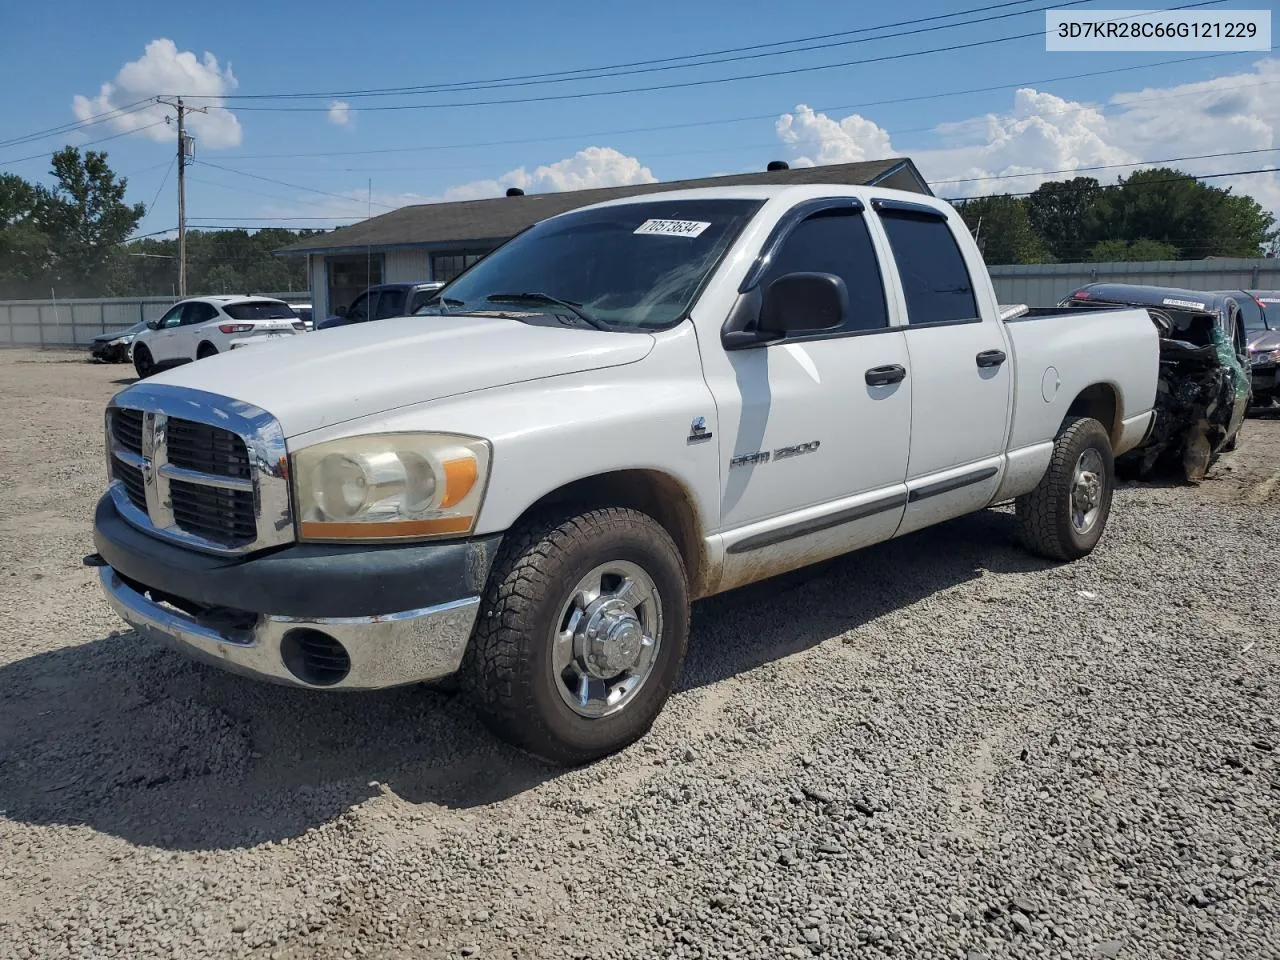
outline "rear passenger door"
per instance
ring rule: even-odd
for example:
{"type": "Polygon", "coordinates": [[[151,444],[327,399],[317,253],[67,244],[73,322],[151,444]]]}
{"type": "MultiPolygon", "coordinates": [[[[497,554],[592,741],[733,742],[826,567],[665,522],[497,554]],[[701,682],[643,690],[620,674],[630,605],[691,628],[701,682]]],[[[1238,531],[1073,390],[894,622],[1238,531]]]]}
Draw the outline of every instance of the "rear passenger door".
{"type": "Polygon", "coordinates": [[[954,225],[941,210],[892,199],[872,202],[888,238],[907,321],[906,342],[911,364],[911,448],[907,472],[909,501],[900,534],[983,507],[994,495],[1002,473],[1011,397],[1013,365],[999,317],[983,319],[972,273],[986,268],[980,262],[968,263],[952,229],[967,229],[955,214],[954,225]]]}

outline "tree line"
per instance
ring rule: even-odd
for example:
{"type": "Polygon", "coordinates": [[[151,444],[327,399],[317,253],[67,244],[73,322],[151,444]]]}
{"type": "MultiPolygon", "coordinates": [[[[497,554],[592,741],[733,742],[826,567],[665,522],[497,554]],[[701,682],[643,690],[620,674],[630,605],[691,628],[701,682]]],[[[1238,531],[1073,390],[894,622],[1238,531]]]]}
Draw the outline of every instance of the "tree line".
{"type": "Polygon", "coordinates": [[[1047,182],[1028,196],[990,196],[956,203],[957,208],[977,240],[988,265],[1058,262],[1094,262],[1204,259],[1208,257],[1247,257],[1274,256],[1277,244],[1276,218],[1250,197],[1204,183],[1174,169],[1154,168],[1133,173],[1108,186],[1091,177],[1047,182]]]}
{"type": "MultiPolygon", "coordinates": [[[[1252,198],[1210,185],[1170,168],[1140,170],[1108,186],[1089,176],[1046,183],[1028,196],[993,196],[958,202],[957,207],[990,264],[1134,260],[1169,260],[1274,255],[1277,243],[1276,219],[1252,198]]],[[[24,298],[171,295],[177,288],[177,241],[171,238],[130,239],[147,213],[144,205],[125,203],[127,180],[110,169],[105,152],[68,147],[52,155],[50,183],[31,183],[14,174],[0,174],[0,298],[24,298]]],[[[304,258],[279,258],[275,250],[321,231],[267,228],[188,232],[188,293],[197,294],[300,291],[308,288],[304,258]]]]}
{"type": "MultiPolygon", "coordinates": [[[[15,174],[0,174],[0,299],[26,299],[173,295],[177,289],[178,247],[176,238],[149,238],[130,240],[146,214],[145,204],[126,203],[127,179],[117,175],[109,166],[105,152],[68,147],[52,155],[49,183],[32,183],[15,174]]],[[[188,294],[302,291],[308,288],[304,258],[281,258],[273,255],[278,249],[319,231],[271,228],[257,230],[187,231],[188,294]]]]}

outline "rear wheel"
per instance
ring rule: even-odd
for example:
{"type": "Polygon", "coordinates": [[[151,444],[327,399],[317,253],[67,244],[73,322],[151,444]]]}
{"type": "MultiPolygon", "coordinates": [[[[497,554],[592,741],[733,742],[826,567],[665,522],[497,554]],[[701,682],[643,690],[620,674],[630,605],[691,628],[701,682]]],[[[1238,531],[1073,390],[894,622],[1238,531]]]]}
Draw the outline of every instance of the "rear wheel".
{"type": "Polygon", "coordinates": [[[206,358],[217,354],[218,350],[214,345],[208,342],[202,342],[198,347],[196,355],[197,360],[206,358]]]}
{"type": "Polygon", "coordinates": [[[138,345],[133,352],[133,361],[136,373],[139,379],[145,379],[154,373],[156,368],[155,363],[149,350],[146,346],[138,345]]]}
{"type": "Polygon", "coordinates": [[[466,679],[486,724],[503,739],[559,764],[583,763],[622,749],[645,734],[666,701],[680,673],[687,643],[689,608],[687,583],[681,556],[667,532],[651,517],[629,509],[601,508],[576,515],[534,519],[509,535],[491,575],[468,656],[466,679]]]}
{"type": "Polygon", "coordinates": [[[1020,537],[1029,550],[1051,559],[1074,560],[1091,553],[1103,534],[1110,509],[1115,483],[1114,461],[1109,436],[1101,424],[1093,418],[1076,417],[1066,420],[1056,439],[1049,467],[1036,489],[1016,500],[1016,514],[1020,537]]]}

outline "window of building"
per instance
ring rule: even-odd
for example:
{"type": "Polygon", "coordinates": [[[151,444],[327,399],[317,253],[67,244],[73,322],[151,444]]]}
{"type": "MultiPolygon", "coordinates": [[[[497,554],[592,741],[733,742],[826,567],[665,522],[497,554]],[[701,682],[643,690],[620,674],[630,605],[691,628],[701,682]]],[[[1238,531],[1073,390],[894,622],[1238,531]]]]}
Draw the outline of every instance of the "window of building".
{"type": "Polygon", "coordinates": [[[359,294],[369,287],[383,282],[383,254],[326,257],[328,308],[330,315],[340,306],[350,306],[359,294]]]}
{"type": "Polygon", "coordinates": [[[979,316],[972,282],[950,225],[944,220],[882,210],[882,220],[888,236],[903,287],[910,324],[961,322],[976,320],[979,316]]]}
{"type": "Polygon", "coordinates": [[[774,258],[762,282],[763,290],[778,277],[795,272],[812,272],[829,273],[844,279],[849,299],[849,314],[840,330],[823,331],[823,335],[885,328],[888,323],[885,293],[880,268],[864,216],[853,209],[838,208],[820,212],[804,220],[790,233],[774,258]]]}
{"type": "Polygon", "coordinates": [[[489,250],[465,250],[463,251],[452,251],[433,254],[431,258],[432,274],[432,279],[437,281],[448,282],[452,280],[473,264],[477,262],[487,254],[489,250]]]}

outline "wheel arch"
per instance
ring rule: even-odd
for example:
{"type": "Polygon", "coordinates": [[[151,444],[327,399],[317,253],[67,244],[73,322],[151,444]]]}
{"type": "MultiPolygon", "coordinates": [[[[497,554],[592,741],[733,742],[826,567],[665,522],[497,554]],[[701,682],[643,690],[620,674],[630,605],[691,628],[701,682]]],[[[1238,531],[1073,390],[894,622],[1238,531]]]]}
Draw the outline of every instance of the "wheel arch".
{"type": "Polygon", "coordinates": [[[693,497],[682,482],[662,470],[635,468],[607,472],[573,480],[545,494],[527,507],[515,521],[514,527],[533,514],[568,506],[583,510],[606,506],[631,508],[651,517],[671,536],[684,562],[689,580],[690,599],[703,597],[711,579],[706,545],[701,533],[703,526],[693,497]]]}
{"type": "Polygon", "coordinates": [[[207,348],[215,354],[219,352],[217,345],[207,338],[203,338],[198,342],[196,349],[196,357],[199,357],[202,351],[207,348]]]}
{"type": "Polygon", "coordinates": [[[1063,419],[1064,426],[1072,417],[1090,417],[1102,424],[1114,447],[1119,445],[1123,431],[1123,398],[1115,384],[1108,382],[1096,382],[1086,387],[1079,392],[1068,407],[1063,419]]]}

